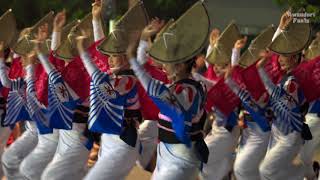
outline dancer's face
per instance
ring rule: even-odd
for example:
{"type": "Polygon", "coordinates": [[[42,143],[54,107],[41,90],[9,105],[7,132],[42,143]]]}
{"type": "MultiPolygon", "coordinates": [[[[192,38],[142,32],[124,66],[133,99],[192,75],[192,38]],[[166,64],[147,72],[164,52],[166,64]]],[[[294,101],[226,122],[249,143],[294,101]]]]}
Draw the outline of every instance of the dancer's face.
{"type": "Polygon", "coordinates": [[[126,55],[111,55],[108,59],[108,63],[111,71],[113,72],[111,73],[115,73],[122,69],[123,67],[127,66],[128,62],[125,56],[126,55]]]}
{"type": "Polygon", "coordinates": [[[228,64],[223,64],[225,65],[214,65],[214,71],[216,75],[220,77],[223,76],[225,75],[223,74],[225,74],[227,70],[228,64]]]}
{"type": "Polygon", "coordinates": [[[284,56],[286,55],[280,55],[278,61],[280,65],[281,69],[282,70],[286,72],[288,72],[294,68],[298,63],[298,56],[292,55],[284,56]]]}

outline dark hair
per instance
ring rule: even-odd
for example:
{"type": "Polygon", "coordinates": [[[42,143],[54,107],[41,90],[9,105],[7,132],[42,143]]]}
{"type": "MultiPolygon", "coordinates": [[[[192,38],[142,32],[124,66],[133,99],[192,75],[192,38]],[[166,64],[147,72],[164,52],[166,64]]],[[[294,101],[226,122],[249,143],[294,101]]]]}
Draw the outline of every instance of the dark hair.
{"type": "Polygon", "coordinates": [[[194,67],[196,62],[195,63],[195,59],[192,59],[185,62],[185,63],[187,66],[186,72],[189,73],[191,73],[193,68],[194,67]]]}
{"type": "Polygon", "coordinates": [[[8,59],[11,51],[10,48],[6,48],[4,51],[4,58],[7,59],[8,59]]]}

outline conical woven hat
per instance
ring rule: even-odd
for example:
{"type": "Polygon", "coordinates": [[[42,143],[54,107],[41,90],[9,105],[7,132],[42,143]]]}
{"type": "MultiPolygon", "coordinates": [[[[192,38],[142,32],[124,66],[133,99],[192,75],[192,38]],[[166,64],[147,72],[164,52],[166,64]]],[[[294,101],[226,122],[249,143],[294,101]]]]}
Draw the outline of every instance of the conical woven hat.
{"type": "Polygon", "coordinates": [[[200,1],[195,4],[176,21],[169,26],[162,34],[162,37],[155,41],[148,54],[156,61],[162,63],[181,63],[187,61],[191,59],[199,53],[204,47],[206,45],[210,29],[210,22],[209,18],[208,13],[203,3],[200,1]]]}
{"type": "MultiPolygon", "coordinates": [[[[20,55],[25,55],[32,51],[34,47],[34,44],[30,41],[36,38],[35,37],[38,31],[38,28],[43,25],[47,23],[49,26],[49,34],[51,34],[52,30],[52,25],[54,17],[54,13],[55,12],[51,11],[44,17],[33,26],[30,28],[30,32],[25,35],[24,36],[19,38],[18,41],[13,48],[16,53],[20,55]]],[[[50,46],[48,46],[48,41],[45,42],[47,43],[43,43],[40,47],[43,53],[48,54],[50,51],[50,46]]]]}
{"type": "Polygon", "coordinates": [[[1,26],[0,33],[0,41],[4,42],[6,48],[8,48],[14,41],[18,33],[17,29],[16,28],[16,20],[13,13],[11,9],[10,9],[4,13],[0,18],[0,28],[1,26]]]}
{"type": "Polygon", "coordinates": [[[64,39],[63,40],[61,44],[55,52],[54,55],[59,58],[63,60],[70,61],[75,57],[79,55],[77,50],[76,47],[76,42],[75,38],[79,36],[81,36],[81,31],[84,30],[89,36],[88,40],[86,42],[85,48],[88,48],[90,44],[94,42],[93,32],[92,21],[92,14],[90,13],[86,16],[78,23],[73,27],[71,29],[66,38],[64,39]]]}
{"type": "Polygon", "coordinates": [[[291,55],[300,53],[308,45],[311,34],[311,28],[309,24],[307,23],[295,23],[291,22],[283,32],[270,44],[269,49],[274,52],[280,54],[287,55],[291,55]]]}
{"type": "Polygon", "coordinates": [[[305,52],[305,58],[308,60],[314,59],[316,57],[320,56],[320,38],[318,39],[313,40],[313,41],[305,52]]]}
{"type": "Polygon", "coordinates": [[[133,32],[139,32],[143,30],[144,28],[148,23],[148,16],[146,10],[142,1],[138,1],[133,7],[129,9],[115,25],[114,30],[110,33],[108,37],[99,44],[98,49],[101,53],[109,55],[118,54],[125,54],[128,46],[128,35],[133,32]]]}
{"type": "Polygon", "coordinates": [[[232,50],[234,46],[235,42],[241,38],[240,32],[238,28],[234,22],[231,22],[223,32],[212,49],[212,50],[210,54],[207,59],[207,60],[210,64],[225,65],[230,63],[231,61],[232,50]]]}
{"type": "Polygon", "coordinates": [[[273,25],[271,25],[262,31],[255,39],[251,41],[250,45],[246,51],[244,52],[239,61],[239,65],[243,67],[247,67],[253,64],[258,60],[260,51],[266,49],[271,42],[272,40],[272,38],[275,32],[273,25]]]}

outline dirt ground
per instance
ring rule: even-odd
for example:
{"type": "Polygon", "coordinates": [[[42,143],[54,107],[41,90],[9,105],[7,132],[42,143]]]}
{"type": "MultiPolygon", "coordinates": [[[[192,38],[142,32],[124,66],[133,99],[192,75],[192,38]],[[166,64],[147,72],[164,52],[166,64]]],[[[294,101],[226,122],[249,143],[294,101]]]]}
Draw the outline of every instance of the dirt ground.
{"type": "MultiPolygon", "coordinates": [[[[134,168],[129,175],[126,180],[150,180],[151,176],[151,173],[148,172],[141,169],[137,167],[134,167],[134,168]]],[[[316,159],[319,163],[320,161],[320,147],[319,147],[315,157],[315,161],[316,159]]]]}

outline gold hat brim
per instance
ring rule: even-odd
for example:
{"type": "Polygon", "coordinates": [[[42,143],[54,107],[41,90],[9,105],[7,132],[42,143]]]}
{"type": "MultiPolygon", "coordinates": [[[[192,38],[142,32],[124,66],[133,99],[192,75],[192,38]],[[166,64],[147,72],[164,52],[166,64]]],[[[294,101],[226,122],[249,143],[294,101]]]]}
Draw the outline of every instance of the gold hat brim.
{"type": "Polygon", "coordinates": [[[314,39],[316,40],[313,40],[309,47],[307,47],[309,48],[305,50],[305,54],[304,54],[306,59],[309,60],[313,59],[319,56],[320,56],[320,40],[314,39]]]}
{"type": "MultiPolygon", "coordinates": [[[[49,34],[51,34],[53,25],[54,13],[55,12],[51,11],[44,17],[33,26],[31,28],[30,33],[26,34],[24,37],[20,38],[13,48],[14,52],[20,55],[26,55],[34,49],[34,44],[30,41],[34,39],[35,39],[35,35],[37,34],[38,30],[39,27],[47,23],[49,26],[49,34]]],[[[49,54],[50,50],[50,48],[46,48],[41,51],[45,54],[49,54]]]]}
{"type": "Polygon", "coordinates": [[[212,50],[207,59],[207,62],[211,64],[221,65],[225,65],[230,63],[231,61],[232,50],[234,46],[235,42],[241,38],[240,32],[234,21],[232,21],[223,32],[212,49],[212,50]]]}
{"type": "Polygon", "coordinates": [[[142,1],[138,1],[135,5],[126,12],[117,22],[113,31],[109,34],[107,38],[100,43],[97,48],[101,53],[108,55],[114,55],[125,54],[128,46],[128,40],[129,36],[127,36],[131,33],[136,33],[142,31],[149,21],[147,12],[142,1]]]}
{"type": "Polygon", "coordinates": [[[305,49],[309,42],[311,35],[311,29],[310,24],[306,23],[295,23],[291,22],[285,30],[270,44],[269,49],[274,52],[278,54],[289,55],[297,54],[301,52],[304,48],[305,49]]]}
{"type": "Polygon", "coordinates": [[[173,23],[162,33],[162,37],[155,41],[148,54],[156,61],[160,63],[182,63],[193,58],[195,56],[200,53],[207,43],[207,40],[210,32],[210,22],[208,14],[204,4],[200,1],[195,4],[181,16],[178,20],[173,23]]]}
{"type": "Polygon", "coordinates": [[[251,41],[250,45],[246,51],[244,52],[239,61],[239,65],[243,67],[247,67],[253,64],[258,60],[260,51],[266,49],[271,42],[272,40],[272,38],[275,32],[275,30],[273,24],[262,31],[255,39],[251,41]]]}
{"type": "Polygon", "coordinates": [[[15,40],[18,33],[16,26],[16,20],[13,13],[11,9],[10,9],[4,13],[0,18],[0,28],[1,26],[0,33],[0,41],[4,42],[4,44],[6,48],[10,47],[15,40]]]}
{"type": "Polygon", "coordinates": [[[54,53],[54,56],[58,58],[66,61],[70,61],[74,59],[76,56],[80,56],[76,48],[76,43],[75,39],[76,37],[81,35],[81,30],[84,30],[89,36],[84,46],[87,48],[94,42],[93,32],[92,19],[92,14],[90,13],[84,17],[80,22],[76,22],[75,25],[69,31],[66,38],[63,39],[61,44],[54,53]]]}

